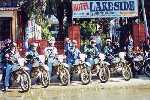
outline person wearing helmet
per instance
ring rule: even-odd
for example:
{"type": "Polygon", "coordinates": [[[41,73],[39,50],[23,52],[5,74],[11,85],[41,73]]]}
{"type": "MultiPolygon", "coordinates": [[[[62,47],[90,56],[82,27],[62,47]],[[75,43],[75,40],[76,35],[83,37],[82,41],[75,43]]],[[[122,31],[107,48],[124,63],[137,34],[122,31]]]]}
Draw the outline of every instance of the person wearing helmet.
{"type": "Polygon", "coordinates": [[[4,46],[5,46],[0,52],[1,57],[1,61],[0,61],[3,67],[2,68],[2,79],[1,80],[4,85],[5,76],[6,72],[6,59],[5,54],[9,52],[10,52],[11,48],[10,47],[11,42],[12,43],[11,39],[6,39],[4,42],[4,46]]]}
{"type": "Polygon", "coordinates": [[[41,63],[40,58],[39,60],[39,55],[37,51],[38,44],[36,43],[31,43],[28,51],[26,54],[27,62],[27,66],[29,67],[30,71],[31,71],[33,63],[34,60],[34,63],[38,64],[37,65],[41,63]]]}
{"type": "Polygon", "coordinates": [[[144,41],[143,48],[144,54],[146,52],[150,52],[150,37],[146,37],[148,38],[144,41]]]}
{"type": "Polygon", "coordinates": [[[64,53],[66,56],[66,62],[69,63],[69,61],[70,57],[69,57],[71,53],[70,54],[70,49],[72,46],[73,45],[70,39],[69,38],[65,38],[64,49],[64,53]]]}
{"type": "Polygon", "coordinates": [[[55,40],[53,39],[54,40],[49,40],[48,43],[48,47],[45,48],[44,52],[46,60],[46,64],[48,65],[49,69],[49,77],[51,80],[51,76],[52,70],[53,65],[57,63],[56,56],[58,54],[57,49],[54,44],[55,44],[55,40]]]}
{"type": "Polygon", "coordinates": [[[18,59],[20,56],[18,52],[17,53],[17,49],[16,46],[12,45],[11,44],[10,49],[5,55],[6,63],[6,72],[4,80],[4,87],[3,91],[7,91],[10,84],[9,80],[10,78],[11,71],[13,67],[17,67],[18,65],[17,66],[18,62],[18,59]]]}
{"type": "Polygon", "coordinates": [[[72,41],[72,46],[70,47],[68,51],[68,52],[71,54],[67,55],[68,60],[67,64],[72,65],[74,64],[76,59],[79,59],[79,54],[81,53],[79,49],[77,47],[77,41],[75,40],[72,41]]]}
{"type": "Polygon", "coordinates": [[[90,42],[90,45],[85,46],[84,51],[84,52],[87,56],[86,62],[88,62],[92,65],[94,65],[94,59],[97,55],[98,57],[99,52],[98,48],[96,46],[96,41],[92,39],[90,42]]]}
{"type": "Polygon", "coordinates": [[[110,38],[107,38],[106,40],[106,44],[104,48],[104,51],[103,51],[106,56],[106,60],[111,61],[112,60],[114,56],[113,57],[114,52],[113,51],[112,42],[110,38]]]}

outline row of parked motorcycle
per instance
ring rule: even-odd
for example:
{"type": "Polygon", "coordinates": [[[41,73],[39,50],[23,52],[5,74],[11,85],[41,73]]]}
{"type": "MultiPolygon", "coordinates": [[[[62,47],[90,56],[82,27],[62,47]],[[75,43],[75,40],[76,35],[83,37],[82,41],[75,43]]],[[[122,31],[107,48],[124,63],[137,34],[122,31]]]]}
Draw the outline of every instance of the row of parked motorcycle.
{"type": "MultiPolygon", "coordinates": [[[[72,81],[74,76],[78,76],[84,86],[90,83],[92,78],[92,76],[97,76],[99,79],[101,83],[106,83],[109,79],[112,74],[117,74],[115,73],[122,75],[125,81],[129,81],[132,77],[133,73],[137,73],[144,72],[149,78],[150,76],[150,54],[149,52],[145,53],[141,53],[135,54],[134,55],[131,61],[128,61],[128,59],[126,59],[126,52],[121,52],[117,54],[116,54],[110,62],[106,61],[106,58],[104,54],[102,53],[100,53],[97,57],[93,58],[94,60],[94,65],[93,65],[90,67],[89,63],[85,62],[86,56],[85,54],[80,54],[80,59],[76,59],[75,64],[70,66],[69,65],[65,63],[65,56],[63,55],[59,55],[54,59],[57,59],[58,62],[57,63],[53,65],[52,75],[57,75],[62,85],[65,86],[70,84],[70,81],[72,81]]],[[[34,59],[32,62],[32,69],[30,70],[26,65],[27,61],[33,59],[28,59],[28,57],[22,58],[18,58],[18,67],[13,67],[12,72],[11,78],[11,82],[18,83],[19,83],[22,90],[23,91],[29,91],[31,87],[32,80],[34,79],[38,79],[41,84],[44,88],[47,88],[48,87],[50,83],[49,72],[49,68],[45,63],[45,57],[42,55],[40,55],[40,61],[43,63],[38,64],[34,62],[34,59]]]]}

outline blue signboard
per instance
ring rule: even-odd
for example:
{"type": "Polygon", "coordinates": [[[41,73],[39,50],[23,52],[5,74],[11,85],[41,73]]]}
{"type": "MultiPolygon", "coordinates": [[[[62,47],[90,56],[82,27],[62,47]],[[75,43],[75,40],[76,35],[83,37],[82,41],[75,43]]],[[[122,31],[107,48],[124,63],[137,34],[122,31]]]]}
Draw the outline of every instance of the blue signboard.
{"type": "Polygon", "coordinates": [[[72,2],[73,18],[91,18],[108,17],[133,17],[138,16],[138,0],[102,0],[100,1],[74,1],[72,2]]]}

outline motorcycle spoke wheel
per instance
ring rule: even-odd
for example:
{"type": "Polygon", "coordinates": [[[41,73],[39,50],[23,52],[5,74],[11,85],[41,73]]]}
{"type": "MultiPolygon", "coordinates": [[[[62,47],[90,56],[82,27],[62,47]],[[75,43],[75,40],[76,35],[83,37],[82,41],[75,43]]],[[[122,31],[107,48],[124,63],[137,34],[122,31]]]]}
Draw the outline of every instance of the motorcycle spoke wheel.
{"type": "Polygon", "coordinates": [[[31,80],[29,74],[27,72],[23,72],[21,75],[20,80],[20,85],[23,92],[26,92],[30,90],[31,86],[31,80]]]}
{"type": "Polygon", "coordinates": [[[86,68],[83,68],[81,72],[80,77],[82,84],[85,85],[89,84],[91,80],[91,71],[86,68]]]}
{"type": "Polygon", "coordinates": [[[110,71],[108,67],[104,67],[100,69],[98,74],[99,76],[100,81],[101,83],[105,83],[109,80],[110,76],[110,71]]]}
{"type": "Polygon", "coordinates": [[[150,76],[150,64],[147,64],[144,69],[145,76],[146,74],[149,78],[150,76]]]}
{"type": "Polygon", "coordinates": [[[45,70],[43,70],[42,72],[41,79],[42,85],[45,89],[46,88],[49,86],[50,81],[49,77],[49,73],[45,70]]]}
{"type": "Polygon", "coordinates": [[[131,79],[132,75],[131,68],[129,67],[123,67],[122,70],[122,74],[125,80],[125,81],[129,81],[131,79]]]}
{"type": "Polygon", "coordinates": [[[66,85],[70,84],[70,75],[68,69],[64,68],[60,70],[60,74],[59,75],[61,83],[63,86],[68,86],[66,85]]]}

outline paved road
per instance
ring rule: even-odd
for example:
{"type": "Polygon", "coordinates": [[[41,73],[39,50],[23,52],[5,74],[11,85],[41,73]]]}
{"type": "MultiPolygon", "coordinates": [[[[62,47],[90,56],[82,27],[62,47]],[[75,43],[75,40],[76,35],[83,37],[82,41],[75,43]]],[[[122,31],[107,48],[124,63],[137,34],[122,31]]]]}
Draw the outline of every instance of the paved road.
{"type": "Polygon", "coordinates": [[[0,100],[135,100],[136,97],[136,100],[150,100],[150,94],[149,96],[150,90],[150,81],[147,77],[141,76],[139,77],[141,78],[133,79],[129,80],[131,81],[126,81],[121,78],[116,77],[114,78],[110,78],[108,82],[106,83],[100,83],[100,82],[97,78],[93,79],[91,83],[87,85],[81,85],[81,82],[79,81],[74,81],[68,86],[61,86],[58,80],[57,81],[55,77],[55,82],[53,79],[52,82],[48,88],[41,88],[41,86],[39,85],[33,85],[30,91],[25,93],[23,93],[19,92],[19,89],[15,89],[15,88],[9,90],[11,91],[7,92],[4,92],[0,91],[0,100]]]}
{"type": "MultiPolygon", "coordinates": [[[[104,83],[100,83],[100,81],[98,79],[94,77],[94,79],[92,79],[91,83],[87,85],[82,85],[82,84],[79,80],[73,81],[72,81],[70,85],[66,86],[61,86],[60,82],[54,77],[51,81],[51,83],[49,87],[47,88],[52,89],[73,89],[88,88],[92,88],[107,89],[122,88],[120,89],[124,88],[122,89],[127,88],[149,88],[150,90],[150,78],[149,78],[145,76],[139,76],[139,78],[132,78],[131,80],[127,81],[126,81],[121,77],[116,77],[110,78],[108,82],[104,83]]],[[[41,88],[41,86],[39,85],[32,85],[32,88],[41,88]]],[[[17,89],[11,89],[12,91],[17,89]]],[[[1,80],[1,76],[0,74],[0,78],[1,80]]]]}

